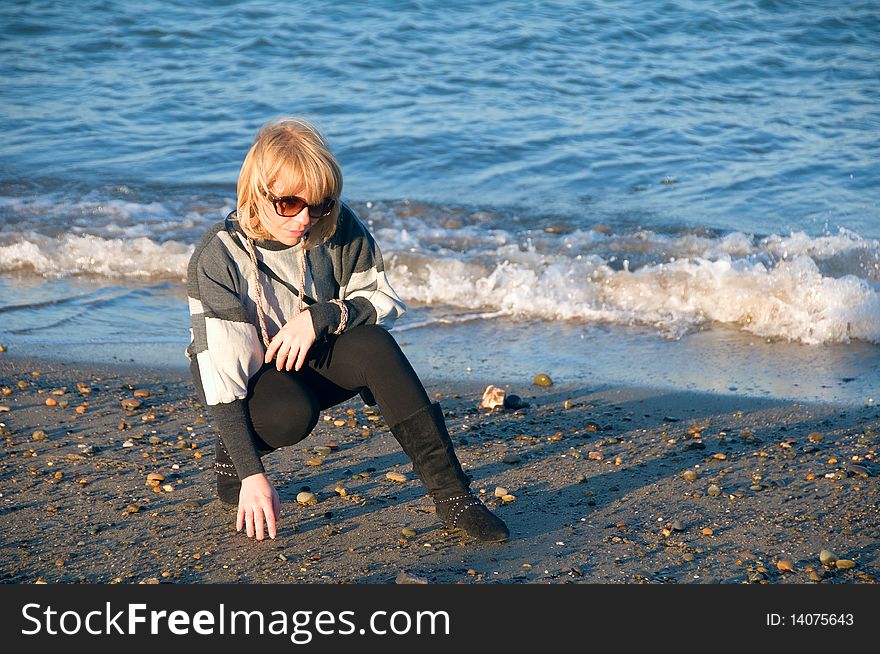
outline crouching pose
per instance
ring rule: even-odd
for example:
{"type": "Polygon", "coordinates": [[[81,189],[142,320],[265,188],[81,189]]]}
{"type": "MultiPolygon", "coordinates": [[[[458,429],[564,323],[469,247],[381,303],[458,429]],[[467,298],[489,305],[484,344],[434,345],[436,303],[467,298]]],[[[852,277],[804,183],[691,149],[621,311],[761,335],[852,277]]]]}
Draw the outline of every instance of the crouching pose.
{"type": "Polygon", "coordinates": [[[504,541],[509,535],[506,525],[469,492],[469,480],[455,455],[440,406],[430,401],[419,378],[388,329],[406,308],[387,281],[381,253],[368,229],[340,199],[342,180],[340,168],[316,129],[303,121],[284,117],[261,128],[241,167],[237,190],[237,210],[209,230],[196,249],[188,267],[188,291],[193,337],[187,350],[195,385],[219,434],[216,449],[217,492],[221,501],[238,506],[236,528],[261,540],[266,532],[274,539],[280,510],[280,498],[265,473],[260,457],[276,449],[298,443],[314,429],[321,411],[361,394],[367,404],[376,404],[434,501],[438,517],[448,529],[459,528],[481,541],[504,541]]]}

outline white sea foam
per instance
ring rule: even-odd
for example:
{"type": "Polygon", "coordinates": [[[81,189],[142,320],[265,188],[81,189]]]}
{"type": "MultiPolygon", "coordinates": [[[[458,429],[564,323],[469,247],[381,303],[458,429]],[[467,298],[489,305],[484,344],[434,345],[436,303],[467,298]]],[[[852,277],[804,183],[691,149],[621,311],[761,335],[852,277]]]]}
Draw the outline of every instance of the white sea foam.
{"type": "MultiPolygon", "coordinates": [[[[495,315],[552,320],[650,326],[671,338],[718,322],[762,337],[815,344],[862,340],[880,344],[879,243],[848,232],[814,238],[801,233],[757,239],[739,232],[718,237],[699,235],[666,235],[643,231],[618,234],[576,230],[565,235],[473,228],[446,230],[412,219],[404,230],[376,224],[374,231],[387,259],[391,283],[405,300],[495,315]]],[[[32,232],[6,233],[0,241],[0,272],[18,271],[50,276],[77,275],[184,278],[193,246],[174,240],[159,242],[141,236],[122,238],[67,233],[56,238],[32,232]]]]}
{"type": "Polygon", "coordinates": [[[144,237],[120,239],[68,234],[54,238],[34,233],[25,233],[8,245],[0,245],[0,272],[21,271],[50,276],[60,276],[74,274],[85,274],[115,277],[160,277],[185,278],[187,265],[194,247],[174,241],[159,243],[144,237]]]}
{"type": "Polygon", "coordinates": [[[626,265],[616,268],[599,256],[570,257],[545,255],[530,251],[491,265],[452,257],[430,260],[399,255],[393,278],[396,288],[403,297],[430,304],[443,303],[470,309],[495,310],[507,315],[559,320],[649,325],[672,337],[718,322],[764,337],[816,344],[861,340],[880,343],[880,297],[874,285],[852,274],[834,278],[822,273],[814,260],[803,253],[771,265],[723,254],[714,259],[699,257],[645,265],[631,272],[626,265]]]}

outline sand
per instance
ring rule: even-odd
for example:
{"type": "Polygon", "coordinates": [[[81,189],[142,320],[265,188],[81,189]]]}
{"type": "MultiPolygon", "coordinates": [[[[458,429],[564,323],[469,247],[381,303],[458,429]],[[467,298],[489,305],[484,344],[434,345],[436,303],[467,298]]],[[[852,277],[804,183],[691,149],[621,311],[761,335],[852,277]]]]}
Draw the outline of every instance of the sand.
{"type": "Polygon", "coordinates": [[[515,583],[874,583],[880,574],[877,463],[880,412],[873,406],[855,407],[609,386],[537,387],[528,379],[507,391],[521,395],[530,406],[516,411],[476,408],[489,380],[426,384],[429,394],[442,403],[461,462],[484,499],[510,526],[511,540],[502,544],[481,544],[444,529],[436,519],[431,502],[381,418],[356,399],[331,410],[307,440],[269,455],[264,463],[284,502],[277,539],[258,542],[234,531],[234,511],[214,499],[213,434],[185,371],[53,363],[0,355],[2,456],[0,460],[0,580],[7,583],[393,583],[402,574],[432,583],[460,584],[515,583]],[[822,549],[854,563],[848,570],[819,562],[822,549]],[[135,411],[121,406],[137,390],[149,392],[135,411]],[[317,494],[317,505],[299,505],[295,498],[302,489],[317,494]],[[164,476],[157,489],[146,484],[150,472],[164,476]],[[516,498],[508,503],[494,496],[498,486],[516,498]],[[405,483],[386,480],[388,471],[406,475],[405,483]],[[327,456],[318,456],[312,449],[332,444],[327,456]]]}

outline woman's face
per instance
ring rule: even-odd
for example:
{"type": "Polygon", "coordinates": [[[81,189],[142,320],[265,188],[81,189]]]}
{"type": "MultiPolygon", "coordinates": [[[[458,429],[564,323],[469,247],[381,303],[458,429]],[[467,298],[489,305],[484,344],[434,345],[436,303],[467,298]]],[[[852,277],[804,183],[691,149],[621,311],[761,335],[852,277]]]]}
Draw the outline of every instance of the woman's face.
{"type": "MultiPolygon", "coordinates": [[[[278,215],[270,199],[260,196],[259,201],[259,218],[261,223],[269,233],[273,239],[285,245],[292,246],[297,244],[308,229],[312,222],[308,206],[304,206],[302,210],[294,216],[287,217],[278,215]]],[[[269,186],[268,191],[274,197],[298,196],[303,197],[304,189],[293,189],[285,188],[282,184],[275,182],[269,186]]]]}

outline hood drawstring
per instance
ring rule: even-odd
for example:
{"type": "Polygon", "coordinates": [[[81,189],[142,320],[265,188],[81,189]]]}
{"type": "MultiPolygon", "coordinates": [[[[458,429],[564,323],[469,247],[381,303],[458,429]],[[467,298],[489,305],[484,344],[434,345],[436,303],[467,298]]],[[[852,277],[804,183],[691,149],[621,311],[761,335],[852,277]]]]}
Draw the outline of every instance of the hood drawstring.
{"type": "MultiPolygon", "coordinates": [[[[257,310],[257,314],[264,346],[268,351],[270,340],[268,334],[265,317],[263,309],[263,296],[260,281],[254,243],[250,237],[246,237],[246,241],[248,245],[248,250],[253,266],[253,281],[255,293],[255,301],[257,310]]],[[[300,269],[301,274],[298,298],[297,314],[301,313],[304,309],[304,304],[303,297],[305,292],[306,270],[306,262],[305,249],[301,241],[300,260],[301,264],[300,269]]]]}

